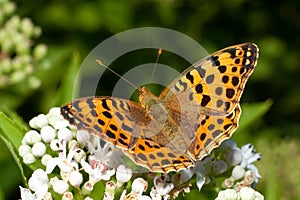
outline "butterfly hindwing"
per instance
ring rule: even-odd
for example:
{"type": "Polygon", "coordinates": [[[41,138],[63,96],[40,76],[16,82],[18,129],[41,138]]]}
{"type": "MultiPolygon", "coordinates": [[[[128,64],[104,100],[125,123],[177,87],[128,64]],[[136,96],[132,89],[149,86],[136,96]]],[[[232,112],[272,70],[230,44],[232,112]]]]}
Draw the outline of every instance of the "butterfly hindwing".
{"type": "Polygon", "coordinates": [[[182,169],[186,169],[194,166],[194,162],[185,154],[180,154],[176,153],[169,148],[160,146],[158,143],[148,138],[138,138],[136,145],[133,149],[129,150],[123,150],[133,161],[139,165],[143,166],[155,172],[162,172],[166,173],[172,171],[179,171],[182,169]]]}
{"type": "Polygon", "coordinates": [[[190,146],[189,155],[196,160],[202,159],[207,155],[209,155],[212,150],[217,147],[225,140],[231,137],[234,132],[238,126],[238,122],[240,115],[241,111],[239,103],[231,113],[225,116],[205,116],[200,122],[201,125],[196,132],[196,137],[190,146]]]}

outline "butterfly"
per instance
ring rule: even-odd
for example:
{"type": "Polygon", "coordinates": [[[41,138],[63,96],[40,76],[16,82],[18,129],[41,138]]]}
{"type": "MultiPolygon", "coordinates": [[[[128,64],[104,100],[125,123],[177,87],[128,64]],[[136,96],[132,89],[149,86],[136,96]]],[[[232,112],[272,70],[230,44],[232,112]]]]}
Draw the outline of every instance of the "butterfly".
{"type": "Polygon", "coordinates": [[[203,58],[185,70],[161,92],[160,96],[155,96],[145,87],[138,88],[139,96],[139,102],[108,96],[97,96],[80,98],[68,103],[61,107],[61,115],[80,130],[85,130],[114,145],[119,148],[138,165],[148,168],[151,172],[163,172],[178,171],[195,166],[195,161],[202,159],[206,156],[224,140],[230,138],[238,126],[238,121],[241,113],[241,109],[239,104],[246,82],[256,66],[258,57],[258,47],[252,43],[245,43],[225,48],[203,58]]]}

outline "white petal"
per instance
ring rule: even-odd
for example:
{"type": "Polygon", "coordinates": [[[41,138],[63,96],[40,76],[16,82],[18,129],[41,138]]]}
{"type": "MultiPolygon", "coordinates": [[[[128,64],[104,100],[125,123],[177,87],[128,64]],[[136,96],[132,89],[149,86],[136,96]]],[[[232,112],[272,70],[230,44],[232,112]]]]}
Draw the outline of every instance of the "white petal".
{"type": "Polygon", "coordinates": [[[111,169],[113,170],[107,170],[104,174],[100,176],[101,178],[101,179],[105,180],[109,180],[111,176],[113,176],[115,173],[115,169],[111,169]]]}
{"type": "Polygon", "coordinates": [[[262,177],[259,173],[258,169],[255,167],[257,166],[255,166],[251,164],[252,165],[248,165],[247,169],[248,167],[248,169],[253,171],[255,175],[256,178],[261,178],[262,177]]]}
{"type": "Polygon", "coordinates": [[[180,173],[180,177],[183,183],[184,183],[191,179],[194,173],[194,169],[196,168],[192,167],[194,168],[190,168],[186,170],[181,170],[180,173]]]}
{"type": "Polygon", "coordinates": [[[163,196],[167,195],[174,187],[174,184],[172,183],[170,183],[166,185],[163,190],[162,195],[163,196]]]}
{"type": "Polygon", "coordinates": [[[205,182],[205,175],[203,171],[198,171],[196,172],[197,176],[197,184],[196,184],[199,190],[200,191],[205,182]]]}
{"type": "Polygon", "coordinates": [[[51,158],[48,162],[46,168],[46,173],[49,174],[51,173],[58,164],[60,161],[61,160],[57,157],[53,157],[55,158],[51,158]]]}
{"type": "Polygon", "coordinates": [[[149,196],[143,195],[142,195],[138,197],[138,200],[152,200],[149,196]]]}
{"type": "Polygon", "coordinates": [[[20,186],[19,186],[21,194],[21,199],[24,200],[36,200],[36,198],[34,194],[32,194],[30,190],[26,188],[24,188],[20,186]]]}
{"type": "Polygon", "coordinates": [[[80,162],[80,163],[86,173],[91,174],[93,173],[93,170],[90,164],[83,160],[80,162]]]}

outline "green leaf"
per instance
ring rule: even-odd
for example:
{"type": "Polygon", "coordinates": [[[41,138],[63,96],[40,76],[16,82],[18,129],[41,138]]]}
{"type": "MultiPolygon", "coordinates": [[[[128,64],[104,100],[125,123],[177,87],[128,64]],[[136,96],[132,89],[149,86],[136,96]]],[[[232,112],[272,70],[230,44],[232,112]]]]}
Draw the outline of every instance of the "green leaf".
{"type": "Polygon", "coordinates": [[[272,100],[267,100],[264,102],[255,103],[247,104],[242,104],[242,112],[239,123],[239,128],[238,130],[240,131],[250,125],[254,123],[255,121],[260,119],[270,108],[272,104],[272,100]]]}
{"type": "Polygon", "coordinates": [[[97,182],[94,186],[93,190],[89,196],[94,199],[103,199],[105,188],[105,183],[101,182],[103,181],[98,181],[100,182],[97,182]]]}
{"type": "MultiPolygon", "coordinates": [[[[13,120],[6,115],[6,114],[1,111],[0,114],[0,139],[5,143],[11,154],[15,160],[21,172],[24,183],[25,183],[26,178],[24,174],[24,170],[23,169],[21,160],[19,156],[18,155],[18,148],[21,144],[22,139],[25,132],[26,131],[23,124],[19,124],[17,120],[13,120]]],[[[14,112],[9,114],[14,115],[14,112]]]]}

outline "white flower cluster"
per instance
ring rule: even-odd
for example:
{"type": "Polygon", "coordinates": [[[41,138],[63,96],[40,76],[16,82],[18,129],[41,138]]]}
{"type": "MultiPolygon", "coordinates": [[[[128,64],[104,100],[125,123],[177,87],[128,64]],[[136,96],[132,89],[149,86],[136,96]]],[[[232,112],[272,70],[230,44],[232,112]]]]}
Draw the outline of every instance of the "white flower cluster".
{"type": "MultiPolygon", "coordinates": [[[[229,139],[223,142],[221,146],[217,149],[216,149],[214,157],[206,157],[204,160],[197,162],[196,166],[187,170],[183,170],[180,172],[182,181],[186,182],[191,179],[194,174],[196,174],[197,182],[197,186],[200,191],[205,184],[217,185],[216,181],[218,177],[222,177],[225,172],[231,171],[231,176],[225,179],[222,184],[218,189],[232,189],[238,193],[241,189],[255,187],[258,182],[258,180],[261,176],[258,171],[258,170],[252,163],[261,159],[261,155],[255,152],[254,147],[250,144],[243,145],[241,148],[238,148],[235,142],[229,139]]],[[[240,199],[246,199],[245,197],[240,199]]]]}
{"type": "Polygon", "coordinates": [[[122,157],[121,152],[108,143],[103,142],[97,137],[85,131],[79,131],[64,120],[60,113],[60,108],[52,108],[47,115],[41,114],[31,120],[29,124],[32,129],[26,133],[19,148],[19,153],[22,158],[24,163],[31,166],[34,171],[28,181],[29,189],[21,187],[21,199],[51,199],[59,197],[63,199],[73,199],[79,195],[81,199],[89,200],[95,186],[99,181],[105,186],[103,198],[107,200],[112,200],[117,198],[123,200],[131,199],[146,200],[150,199],[155,200],[162,200],[173,199],[181,195],[185,195],[190,192],[192,185],[189,181],[195,173],[197,181],[196,185],[200,191],[203,186],[210,183],[216,186],[216,179],[226,172],[231,171],[231,177],[227,178],[217,189],[222,190],[219,194],[218,199],[226,199],[230,191],[234,191],[238,199],[243,200],[245,195],[251,198],[250,187],[257,183],[260,176],[257,169],[252,163],[260,158],[260,154],[255,152],[252,145],[245,145],[240,149],[230,140],[224,143],[216,154],[220,159],[216,159],[208,157],[202,161],[199,161],[195,167],[187,170],[183,170],[178,173],[173,173],[158,175],[150,172],[146,173],[136,173],[129,167],[121,163],[122,157]],[[153,186],[148,189],[148,185],[153,186]]]}
{"type": "Polygon", "coordinates": [[[240,148],[238,148],[235,142],[231,140],[226,140],[218,151],[222,151],[221,155],[223,160],[228,164],[228,166],[232,168],[232,172],[230,177],[224,180],[223,185],[224,188],[234,188],[238,191],[243,187],[251,187],[249,186],[255,187],[258,182],[258,180],[261,176],[258,171],[258,169],[252,163],[261,159],[261,155],[255,151],[253,145],[249,144],[244,145],[240,148]]]}
{"type": "Polygon", "coordinates": [[[239,191],[237,191],[233,189],[228,189],[221,191],[218,193],[218,197],[214,200],[262,200],[265,198],[261,194],[250,187],[244,187],[239,191]]]}
{"type": "Polygon", "coordinates": [[[41,33],[41,29],[33,24],[29,18],[21,18],[17,15],[13,14],[16,9],[16,5],[8,0],[1,0],[0,3],[0,72],[0,88],[4,88],[21,82],[26,80],[27,85],[32,89],[38,88],[41,84],[39,79],[32,75],[36,66],[37,65],[42,66],[41,60],[45,57],[47,50],[46,45],[42,44],[38,44],[33,47],[32,39],[38,37],[41,33]]]}
{"type": "Polygon", "coordinates": [[[113,159],[115,165],[119,156],[113,152],[111,147],[108,143],[101,145],[99,139],[83,131],[78,131],[70,126],[68,122],[64,120],[60,114],[60,108],[52,108],[47,115],[41,114],[31,120],[28,124],[35,130],[31,130],[26,133],[19,148],[19,153],[26,165],[37,166],[42,163],[41,168],[37,168],[29,179],[28,183],[30,191],[21,187],[22,199],[26,199],[30,196],[33,199],[51,199],[52,195],[49,191],[50,188],[64,199],[73,199],[73,190],[80,190],[87,198],[89,193],[93,190],[94,185],[101,180],[109,180],[115,173],[115,169],[108,165],[113,159]],[[84,175],[88,175],[89,179],[84,183],[84,175]],[[59,169],[59,174],[55,175],[55,169],[59,169]],[[83,150],[86,146],[87,150],[83,150]],[[32,195],[31,191],[35,192],[32,195]]]}

